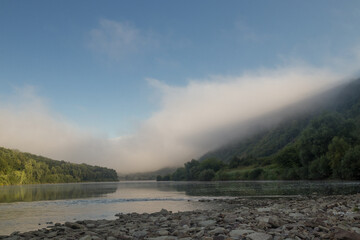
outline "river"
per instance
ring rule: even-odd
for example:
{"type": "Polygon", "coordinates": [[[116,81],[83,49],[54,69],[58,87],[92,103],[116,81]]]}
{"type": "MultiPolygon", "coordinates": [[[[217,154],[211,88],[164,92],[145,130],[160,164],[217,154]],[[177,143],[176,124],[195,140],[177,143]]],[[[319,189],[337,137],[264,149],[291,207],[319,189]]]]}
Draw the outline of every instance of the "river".
{"type": "Polygon", "coordinates": [[[351,194],[360,193],[360,182],[337,182],[305,181],[245,181],[223,182],[166,182],[144,181],[127,181],[123,182],[91,183],[53,184],[10,186],[0,186],[0,235],[5,235],[17,231],[27,231],[45,227],[58,222],[73,221],[87,219],[115,219],[115,214],[120,212],[125,213],[136,212],[141,213],[146,212],[150,213],[158,211],[164,208],[171,211],[184,211],[213,208],[214,206],[199,200],[204,199],[222,197],[284,197],[296,195],[309,195],[313,194],[324,195],[351,194]]]}

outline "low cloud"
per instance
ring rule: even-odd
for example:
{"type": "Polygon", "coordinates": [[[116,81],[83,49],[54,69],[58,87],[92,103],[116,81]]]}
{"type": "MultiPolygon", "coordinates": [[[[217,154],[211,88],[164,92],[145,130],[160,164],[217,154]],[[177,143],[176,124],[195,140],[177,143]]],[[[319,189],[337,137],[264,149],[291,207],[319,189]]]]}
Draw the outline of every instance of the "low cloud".
{"type": "Polygon", "coordinates": [[[157,91],[160,97],[160,110],[154,112],[150,118],[146,119],[132,135],[111,139],[87,131],[71,123],[66,119],[50,109],[45,100],[37,96],[33,89],[28,87],[17,91],[12,97],[0,102],[0,146],[17,149],[42,155],[61,160],[105,166],[114,168],[120,172],[130,172],[152,170],[168,166],[179,166],[193,158],[197,158],[208,151],[221,146],[231,140],[242,138],[253,132],[255,128],[267,127],[280,121],[285,115],[271,114],[333,87],[351,77],[328,69],[316,68],[302,65],[294,67],[283,67],[271,70],[261,70],[236,77],[228,76],[216,76],[198,80],[192,80],[185,86],[171,86],[155,79],[148,79],[148,83],[157,91]],[[272,116],[267,119],[263,116],[272,116]]]}
{"type": "Polygon", "coordinates": [[[138,166],[148,169],[154,169],[163,166],[179,165],[186,161],[199,157],[208,151],[221,146],[234,139],[240,139],[253,132],[255,128],[267,127],[280,121],[286,114],[271,116],[272,112],[278,111],[333,87],[341,81],[344,76],[325,69],[317,69],[309,67],[291,67],[274,70],[264,70],[253,73],[245,74],[239,77],[230,77],[216,76],[205,80],[191,81],[184,87],[169,86],[154,79],[148,79],[149,83],[161,93],[161,109],[144,122],[136,134],[130,138],[119,140],[119,156],[129,160],[127,169],[136,170],[138,166]],[[264,119],[264,115],[270,118],[264,119]]]}

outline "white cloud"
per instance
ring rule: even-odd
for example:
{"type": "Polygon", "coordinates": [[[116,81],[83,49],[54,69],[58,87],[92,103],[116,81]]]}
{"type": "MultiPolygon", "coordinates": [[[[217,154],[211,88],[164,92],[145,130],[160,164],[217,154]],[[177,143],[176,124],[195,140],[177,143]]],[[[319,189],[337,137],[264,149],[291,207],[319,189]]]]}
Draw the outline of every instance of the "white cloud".
{"type": "Polygon", "coordinates": [[[90,37],[88,45],[94,51],[108,56],[113,59],[119,59],[130,54],[138,53],[143,50],[147,48],[156,46],[156,41],[154,37],[149,33],[144,32],[137,28],[132,24],[128,22],[120,22],[104,19],[99,20],[99,26],[95,28],[90,31],[90,37]]]}
{"type": "Polygon", "coordinates": [[[222,145],[231,139],[240,138],[253,131],[254,123],[259,127],[267,126],[280,120],[281,116],[277,115],[267,119],[261,119],[267,114],[284,108],[323,91],[336,85],[344,76],[326,69],[316,69],[309,67],[290,67],[274,70],[264,70],[237,77],[213,77],[207,80],[193,81],[184,87],[172,87],[153,79],[148,81],[162,92],[162,105],[161,110],[153,114],[151,118],[145,121],[142,126],[134,136],[119,141],[119,157],[129,160],[128,169],[135,170],[137,165],[148,169],[153,169],[158,167],[179,164],[200,156],[206,152],[222,145]]]}
{"type": "Polygon", "coordinates": [[[110,147],[106,140],[87,132],[72,124],[62,116],[50,110],[44,99],[37,96],[33,87],[28,86],[23,88],[18,88],[12,96],[0,102],[0,146],[10,148],[42,155],[56,159],[70,161],[80,163],[85,162],[91,164],[98,164],[102,165],[101,160],[105,160],[103,164],[109,166],[109,162],[106,162],[106,157],[110,151],[110,147]]]}

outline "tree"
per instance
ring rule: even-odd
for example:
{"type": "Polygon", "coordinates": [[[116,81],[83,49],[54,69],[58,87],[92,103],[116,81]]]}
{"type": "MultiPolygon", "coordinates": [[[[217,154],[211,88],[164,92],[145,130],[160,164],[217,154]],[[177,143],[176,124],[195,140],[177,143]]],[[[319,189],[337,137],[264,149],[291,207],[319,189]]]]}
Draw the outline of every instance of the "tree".
{"type": "Polygon", "coordinates": [[[334,178],[341,178],[341,161],[349,147],[350,147],[348,143],[342,138],[341,138],[337,136],[332,139],[332,140],[328,147],[327,157],[330,161],[330,166],[332,170],[332,174],[334,178]]]}
{"type": "Polygon", "coordinates": [[[315,180],[325,179],[329,177],[331,174],[331,170],[330,166],[329,161],[325,155],[311,162],[309,169],[309,178],[315,180]]]}
{"type": "Polygon", "coordinates": [[[211,169],[215,172],[219,171],[224,165],[225,164],[221,161],[214,158],[208,158],[210,159],[206,159],[200,162],[200,169],[203,170],[207,169],[211,169]]]}
{"type": "Polygon", "coordinates": [[[172,175],[172,180],[177,181],[182,181],[186,180],[186,173],[185,168],[181,167],[183,168],[178,168],[172,175]]]}
{"type": "Polygon", "coordinates": [[[211,181],[215,176],[215,171],[212,169],[205,169],[204,171],[203,169],[199,175],[199,180],[202,181],[211,181]]]}
{"type": "Polygon", "coordinates": [[[289,145],[282,149],[275,157],[275,162],[279,165],[284,168],[287,168],[298,167],[300,164],[299,154],[297,148],[293,145],[289,145]]]}
{"type": "Polygon", "coordinates": [[[352,180],[359,180],[360,178],[360,145],[357,146],[348,150],[345,155],[341,162],[341,171],[342,177],[343,179],[352,180]]]}
{"type": "Polygon", "coordinates": [[[201,169],[200,169],[199,165],[200,165],[199,161],[192,159],[191,161],[184,164],[185,168],[186,178],[186,180],[197,180],[201,169]]]}

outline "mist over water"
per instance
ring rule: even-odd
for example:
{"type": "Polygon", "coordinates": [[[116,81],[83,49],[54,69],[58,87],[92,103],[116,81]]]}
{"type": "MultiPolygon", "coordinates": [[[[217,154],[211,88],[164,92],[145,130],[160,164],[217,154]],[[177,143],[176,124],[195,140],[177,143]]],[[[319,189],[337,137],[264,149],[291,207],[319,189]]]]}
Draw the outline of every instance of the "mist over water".
{"type": "Polygon", "coordinates": [[[45,100],[38,96],[35,90],[30,87],[20,89],[12,96],[0,102],[0,133],[0,146],[43,155],[54,159],[109,167],[123,173],[155,170],[163,167],[178,166],[209,151],[219,147],[234,139],[238,140],[263,128],[271,127],[290,114],[297,112],[306,111],[307,107],[291,107],[304,100],[320,94],[342,83],[351,75],[324,68],[316,68],[302,65],[255,71],[238,76],[216,76],[198,80],[191,80],[186,86],[170,86],[156,79],[147,79],[148,83],[152,86],[159,96],[159,109],[141,123],[132,135],[109,139],[102,135],[93,133],[73,124],[68,120],[52,110],[45,100]]]}

